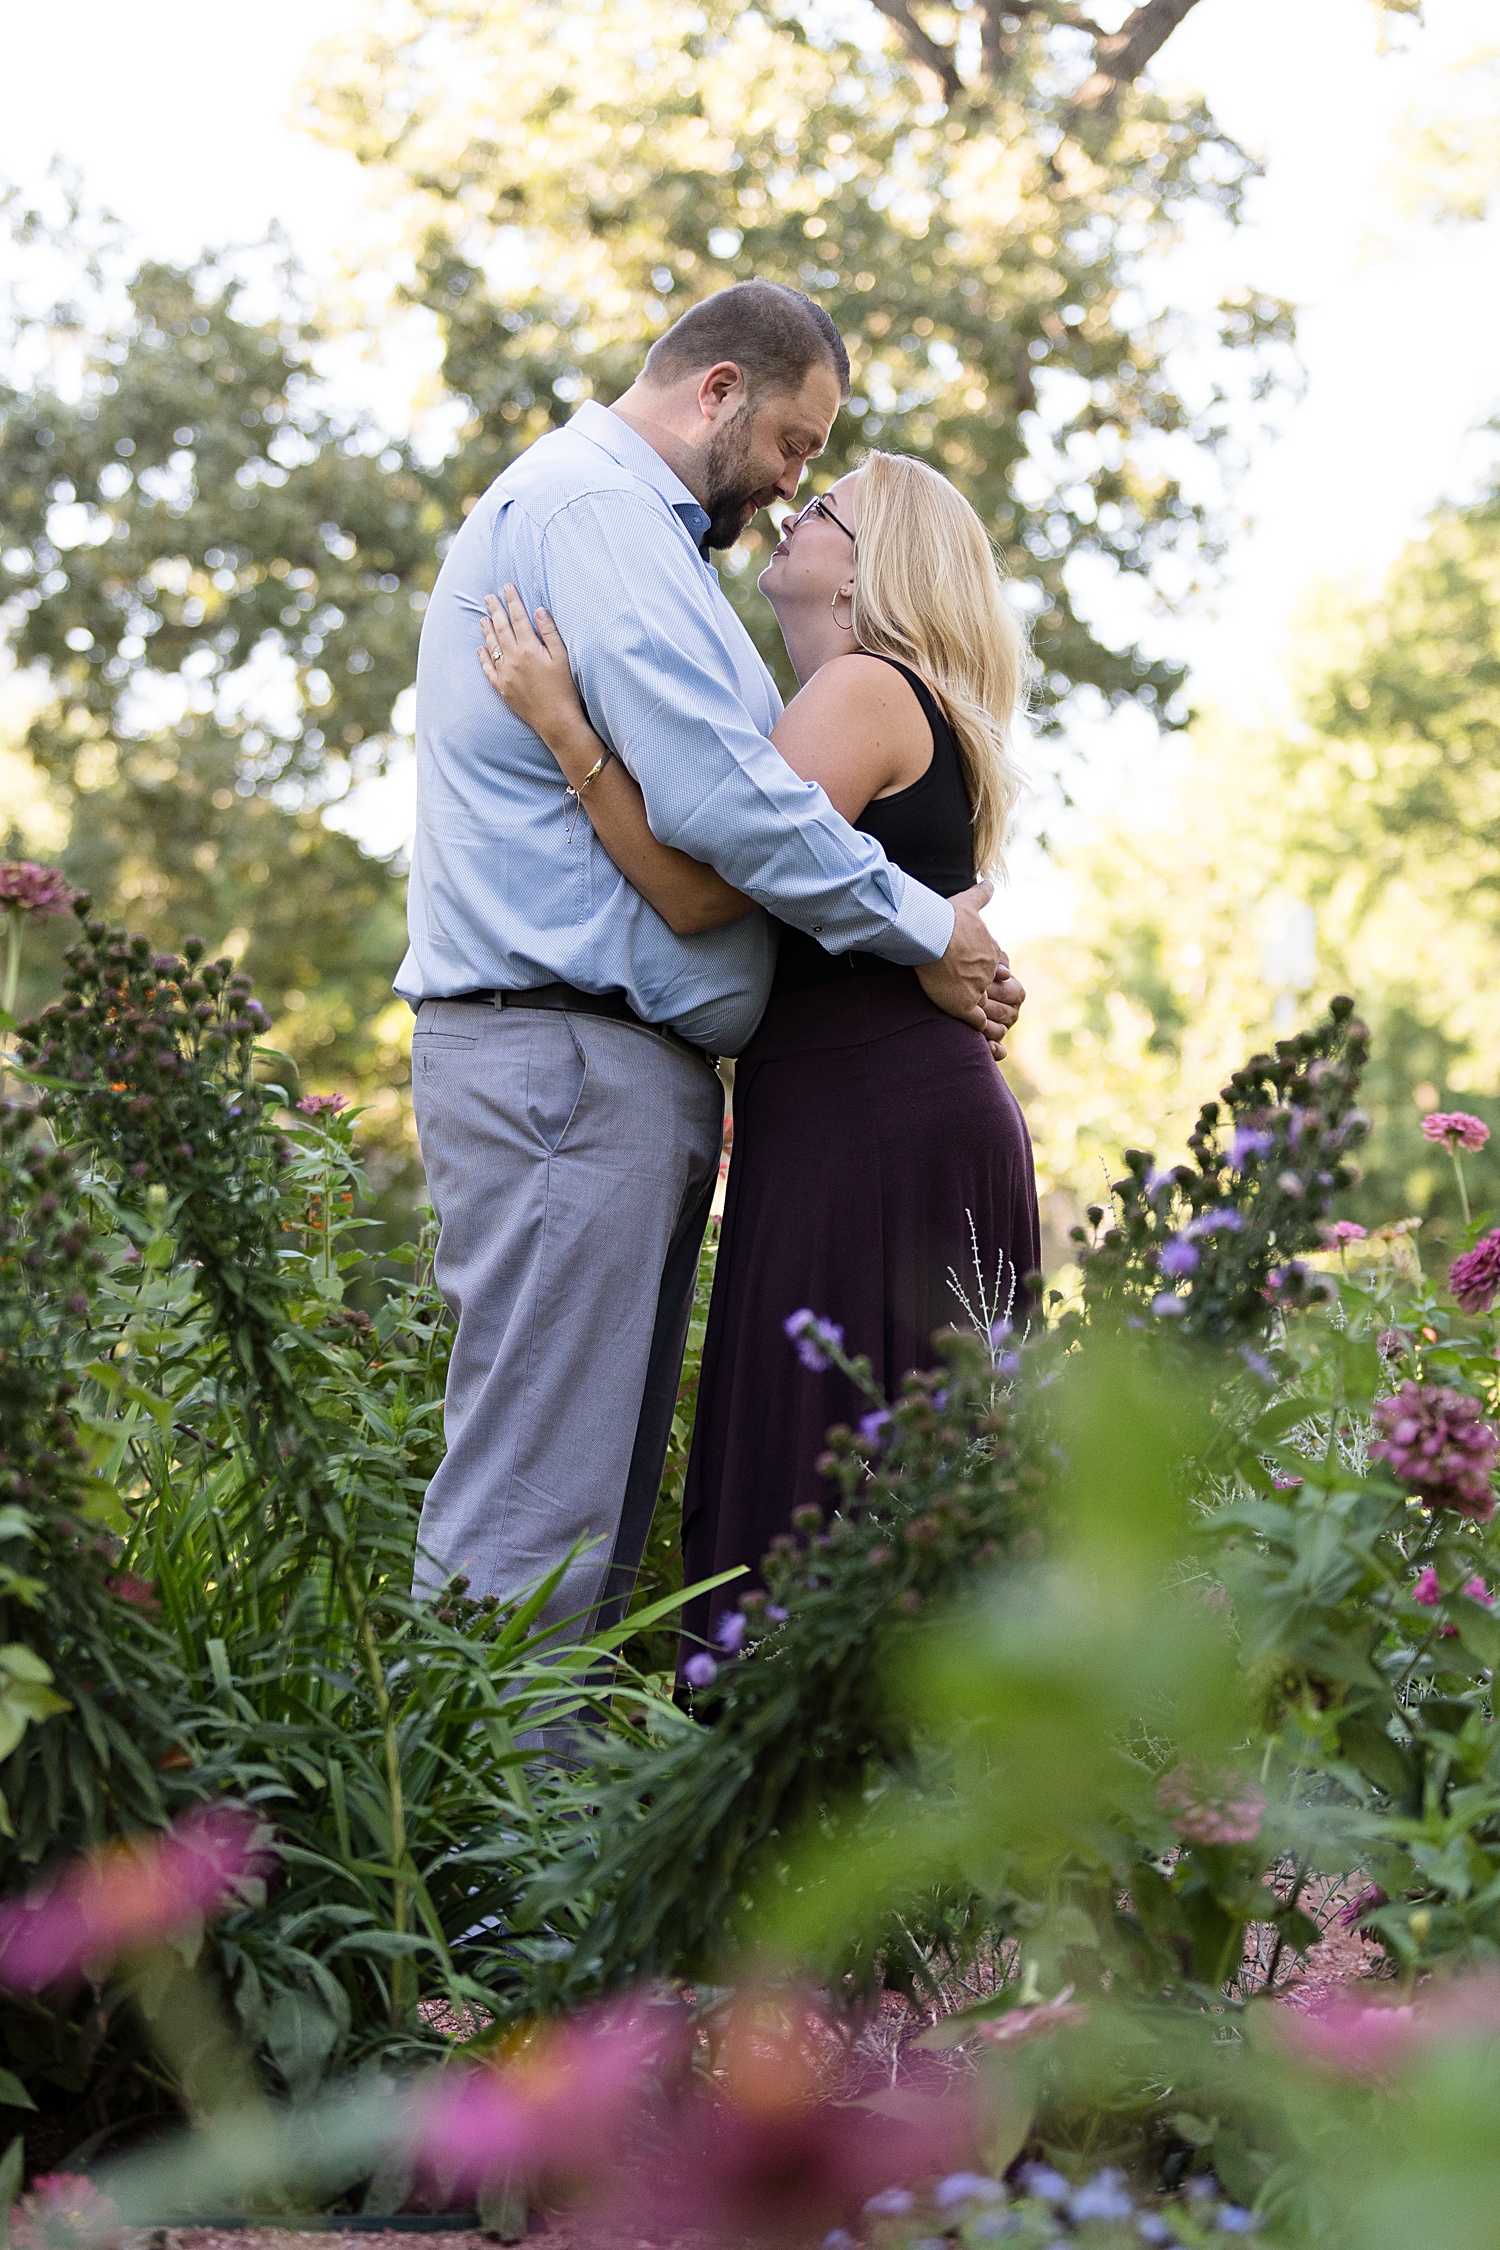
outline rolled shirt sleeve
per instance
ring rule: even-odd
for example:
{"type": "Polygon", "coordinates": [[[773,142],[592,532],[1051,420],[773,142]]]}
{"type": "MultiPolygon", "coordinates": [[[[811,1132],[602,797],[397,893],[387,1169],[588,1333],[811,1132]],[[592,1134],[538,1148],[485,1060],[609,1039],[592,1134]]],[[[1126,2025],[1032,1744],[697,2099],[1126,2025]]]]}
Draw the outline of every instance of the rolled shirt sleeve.
{"type": "Polygon", "coordinates": [[[903,967],[930,963],[945,952],[955,923],[952,905],[892,865],[874,842],[843,820],[820,787],[797,776],[752,721],[726,673],[723,634],[712,607],[723,598],[687,540],[662,540],[660,513],[628,490],[602,490],[579,496],[551,517],[539,543],[540,597],[558,621],[592,724],[641,786],[651,829],[660,841],[712,866],[729,882],[784,921],[813,935],[828,952],[868,951],[903,967]],[[653,554],[649,611],[638,592],[643,547],[653,554]]]}

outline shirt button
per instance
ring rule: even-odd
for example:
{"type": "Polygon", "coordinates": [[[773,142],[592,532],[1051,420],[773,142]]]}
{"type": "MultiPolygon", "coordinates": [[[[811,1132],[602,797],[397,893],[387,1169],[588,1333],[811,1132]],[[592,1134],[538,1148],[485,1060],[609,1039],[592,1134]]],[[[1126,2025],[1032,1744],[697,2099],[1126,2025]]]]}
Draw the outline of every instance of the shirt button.
{"type": "Polygon", "coordinates": [[[821,935],[823,926],[821,925],[812,925],[812,934],[821,935]]]}

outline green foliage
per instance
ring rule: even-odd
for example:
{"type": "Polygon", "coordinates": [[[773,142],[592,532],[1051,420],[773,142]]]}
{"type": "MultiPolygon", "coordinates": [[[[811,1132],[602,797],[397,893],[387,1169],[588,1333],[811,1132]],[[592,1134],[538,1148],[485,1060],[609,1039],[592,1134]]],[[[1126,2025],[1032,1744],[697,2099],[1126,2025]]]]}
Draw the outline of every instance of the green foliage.
{"type": "MultiPolygon", "coordinates": [[[[1034,596],[1045,710],[1080,685],[1160,709],[1181,685],[1178,668],[1107,644],[1089,628],[1076,576],[1083,557],[1124,572],[1149,573],[1169,550],[1190,556],[1206,535],[1203,513],[1174,472],[1179,438],[1210,454],[1225,440],[1218,394],[1189,405],[1166,373],[1169,332],[1128,296],[1137,261],[1164,247],[1191,207],[1235,216],[1250,166],[1197,104],[1134,88],[1113,115],[1077,107],[1090,67],[1088,43],[1035,10],[1014,19],[969,85],[938,101],[859,27],[808,22],[801,11],[641,0],[600,10],[514,4],[476,14],[442,0],[404,0],[374,34],[356,34],[328,67],[316,98],[322,131],[396,185],[412,210],[418,298],[441,323],[448,390],[473,409],[456,472],[473,492],[584,395],[615,398],[638,370],[642,347],[683,305],[729,282],[759,274],[813,292],[850,345],[855,387],[826,459],[838,474],[867,442],[917,452],[957,480],[1034,596]]],[[[1265,377],[1290,333],[1285,307],[1256,297],[1222,308],[1220,342],[1265,377]]],[[[725,580],[768,656],[779,654],[768,616],[749,594],[767,546],[759,532],[738,549],[725,580]]]]}

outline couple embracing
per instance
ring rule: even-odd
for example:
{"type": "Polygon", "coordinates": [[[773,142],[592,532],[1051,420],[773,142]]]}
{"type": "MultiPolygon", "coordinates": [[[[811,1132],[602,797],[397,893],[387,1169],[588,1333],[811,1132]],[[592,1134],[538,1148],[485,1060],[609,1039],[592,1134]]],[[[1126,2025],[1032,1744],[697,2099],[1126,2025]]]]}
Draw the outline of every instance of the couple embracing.
{"type": "MultiPolygon", "coordinates": [[[[722,1137],[721,1057],[735,1057],[735,1140],[683,1512],[687,1582],[759,1560],[799,1504],[827,1496],[815,1466],[826,1428],[857,1405],[843,1376],[794,1356],[785,1323],[804,1307],[837,1324],[888,1389],[932,1359],[932,1334],[962,1316],[948,1274],[997,1276],[1022,1312],[1040,1248],[1030,1147],[1020,1110],[996,1066],[1023,996],[981,915],[1016,789],[1009,736],[1023,680],[1023,643],[981,523],[955,489],[922,462],[877,453],[790,519],[761,582],[802,687],[787,709],[709,564],[765,505],[791,500],[848,394],[849,360],[828,315],[797,291],[751,281],[697,304],[653,345],[639,378],[611,409],[590,402],[501,473],[453,538],[423,624],[417,681],[418,814],[401,993],[414,1008],[413,1102],[439,1233],[435,1277],[456,1324],[445,1408],[447,1450],[420,1517],[417,1588],[434,1591],[456,1574],[507,1604],[572,1554],[541,1622],[609,1623],[624,1615],[654,1510],[722,1137]]],[[[711,1638],[745,1580],[687,1611],[688,1640],[711,1638]]]]}

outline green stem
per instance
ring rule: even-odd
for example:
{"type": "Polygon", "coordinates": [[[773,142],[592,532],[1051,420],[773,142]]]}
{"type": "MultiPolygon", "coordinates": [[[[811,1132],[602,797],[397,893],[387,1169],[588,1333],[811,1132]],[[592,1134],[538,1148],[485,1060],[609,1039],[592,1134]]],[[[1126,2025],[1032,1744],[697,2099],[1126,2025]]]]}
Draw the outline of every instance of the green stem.
{"type": "Polygon", "coordinates": [[[1471,1215],[1460,1151],[1456,1144],[1450,1143],[1450,1154],[1453,1164],[1457,1181],[1461,1204],[1463,1220],[1466,1228],[1471,1224],[1471,1215]]]}
{"type": "MultiPolygon", "coordinates": [[[[382,1728],[384,1757],[391,1824],[391,1859],[393,1875],[392,1928],[402,1935],[408,1928],[407,1843],[399,1742],[379,1648],[346,1548],[339,1547],[338,1568],[345,1595],[358,1630],[382,1728]]],[[[393,2028],[398,2027],[408,2000],[411,1963],[398,1955],[392,1966],[391,2012],[393,2028]]]]}
{"type": "Polygon", "coordinates": [[[8,1016],[13,1016],[19,984],[22,940],[22,909],[18,903],[10,903],[7,908],[7,937],[5,966],[3,976],[3,990],[0,994],[0,1005],[8,1016]]]}

